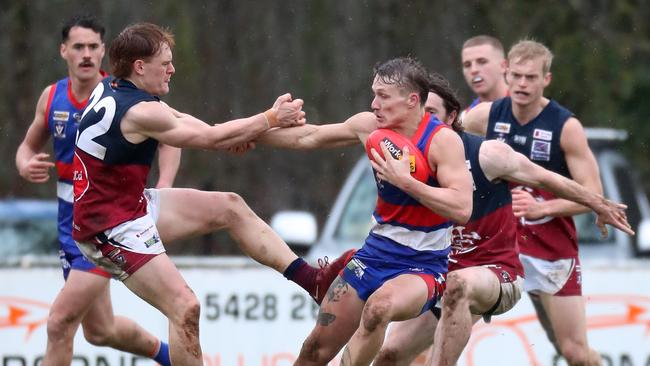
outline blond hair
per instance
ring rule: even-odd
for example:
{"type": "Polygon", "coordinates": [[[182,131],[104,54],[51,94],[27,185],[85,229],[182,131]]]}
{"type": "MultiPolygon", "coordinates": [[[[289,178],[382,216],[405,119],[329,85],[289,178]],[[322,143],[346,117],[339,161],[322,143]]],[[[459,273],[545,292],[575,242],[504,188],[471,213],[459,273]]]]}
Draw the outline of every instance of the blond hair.
{"type": "Polygon", "coordinates": [[[512,47],[508,53],[508,62],[511,64],[529,60],[541,59],[543,63],[542,67],[544,75],[551,71],[550,70],[553,58],[553,54],[547,47],[540,43],[533,40],[522,40],[512,46],[512,47]]]}

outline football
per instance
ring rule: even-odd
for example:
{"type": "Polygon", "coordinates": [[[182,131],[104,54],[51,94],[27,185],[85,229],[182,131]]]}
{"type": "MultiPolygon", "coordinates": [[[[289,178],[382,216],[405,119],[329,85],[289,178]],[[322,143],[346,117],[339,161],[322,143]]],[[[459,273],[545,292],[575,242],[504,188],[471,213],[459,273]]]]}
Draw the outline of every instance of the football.
{"type": "Polygon", "coordinates": [[[370,150],[373,148],[378,152],[380,156],[384,157],[380,145],[381,141],[385,144],[392,157],[399,160],[402,159],[404,146],[408,146],[410,158],[410,170],[412,176],[422,182],[426,182],[431,173],[427,160],[422,153],[409,139],[390,129],[377,129],[370,134],[366,141],[365,148],[369,159],[374,160],[370,150]]]}

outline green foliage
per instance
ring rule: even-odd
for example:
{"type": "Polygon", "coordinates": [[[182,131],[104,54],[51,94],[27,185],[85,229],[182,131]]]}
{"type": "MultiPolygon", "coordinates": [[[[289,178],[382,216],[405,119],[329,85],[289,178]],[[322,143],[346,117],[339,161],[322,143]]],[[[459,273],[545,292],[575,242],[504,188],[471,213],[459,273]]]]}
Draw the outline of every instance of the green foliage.
{"type": "MultiPolygon", "coordinates": [[[[556,1],[484,1],[368,0],[352,1],[300,0],[255,2],[230,0],[181,2],[172,0],[146,1],[117,0],[109,2],[91,1],[7,0],[0,18],[5,30],[0,35],[1,88],[0,93],[0,151],[5,161],[0,167],[0,195],[31,196],[53,194],[53,187],[24,184],[15,171],[13,156],[31,119],[35,102],[43,87],[64,75],[66,69],[58,58],[59,24],[73,13],[93,11],[107,24],[107,43],[125,26],[136,21],[151,21],[170,27],[176,35],[174,62],[177,73],[172,79],[172,92],[164,100],[211,123],[258,113],[269,107],[277,96],[288,91],[304,100],[309,120],[314,123],[337,122],[370,106],[370,71],[376,62],[404,55],[415,56],[431,69],[448,77],[465,102],[473,98],[460,72],[460,48],[464,39],[479,34],[491,34],[501,39],[507,47],[522,38],[533,38],[547,44],[556,56],[552,69],[554,79],[546,94],[573,110],[585,125],[624,128],[631,132],[628,156],[639,161],[646,177],[650,170],[644,160],[649,148],[650,126],[644,121],[650,110],[650,72],[650,2],[627,0],[593,2],[588,0],[556,1]]],[[[317,211],[322,221],[348,169],[361,154],[361,148],[300,154],[265,150],[240,157],[198,151],[186,152],[177,183],[182,186],[238,191],[263,218],[280,209],[295,208],[317,211]]]]}

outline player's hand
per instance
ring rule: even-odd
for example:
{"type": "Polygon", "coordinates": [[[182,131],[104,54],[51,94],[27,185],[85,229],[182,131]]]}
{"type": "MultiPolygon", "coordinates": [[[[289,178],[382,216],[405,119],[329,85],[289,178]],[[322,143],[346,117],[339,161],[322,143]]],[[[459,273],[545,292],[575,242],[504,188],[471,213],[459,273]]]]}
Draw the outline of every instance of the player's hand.
{"type": "Polygon", "coordinates": [[[515,217],[519,218],[523,217],[527,220],[537,220],[543,218],[545,215],[541,203],[532,196],[530,192],[520,188],[516,188],[511,191],[512,197],[512,207],[515,217]]]}
{"type": "Polygon", "coordinates": [[[50,177],[49,173],[49,169],[55,166],[55,164],[49,160],[50,155],[46,153],[38,153],[31,157],[27,163],[19,172],[22,177],[30,182],[35,183],[43,183],[48,181],[50,177]]]}
{"type": "Polygon", "coordinates": [[[608,231],[605,225],[609,224],[630,235],[635,235],[635,233],[632,229],[631,226],[627,220],[626,212],[627,206],[623,204],[617,203],[603,198],[602,203],[602,209],[598,209],[597,213],[596,224],[600,229],[602,237],[606,238],[608,234],[608,231]]]}
{"type": "Polygon", "coordinates": [[[298,99],[292,100],[290,94],[285,94],[278,98],[272,109],[275,113],[275,118],[277,121],[277,127],[291,127],[303,125],[306,121],[305,117],[306,115],[304,111],[301,110],[304,103],[302,99],[298,99]]]}
{"type": "Polygon", "coordinates": [[[251,150],[255,149],[256,145],[253,141],[248,141],[250,142],[244,142],[230,147],[225,150],[229,152],[230,153],[238,155],[242,155],[251,150]]]}
{"type": "Polygon", "coordinates": [[[404,183],[411,178],[410,169],[410,154],[407,146],[402,147],[402,158],[399,160],[395,159],[390,153],[384,142],[381,142],[380,145],[384,158],[372,147],[371,152],[372,156],[371,163],[379,179],[386,181],[397,187],[403,187],[404,183]]]}

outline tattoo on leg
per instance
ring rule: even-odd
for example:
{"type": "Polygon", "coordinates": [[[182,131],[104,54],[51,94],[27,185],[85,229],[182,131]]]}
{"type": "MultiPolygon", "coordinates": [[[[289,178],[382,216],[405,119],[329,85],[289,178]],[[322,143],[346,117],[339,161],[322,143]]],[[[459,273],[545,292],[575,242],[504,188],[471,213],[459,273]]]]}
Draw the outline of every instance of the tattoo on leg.
{"type": "Polygon", "coordinates": [[[336,320],[336,316],[334,314],[330,313],[324,313],[320,312],[318,315],[318,324],[323,326],[327,326],[334,322],[336,320]]]}
{"type": "Polygon", "coordinates": [[[348,292],[348,283],[344,279],[339,276],[334,281],[330,286],[328,290],[327,295],[328,301],[340,301],[341,297],[348,292]]]}

